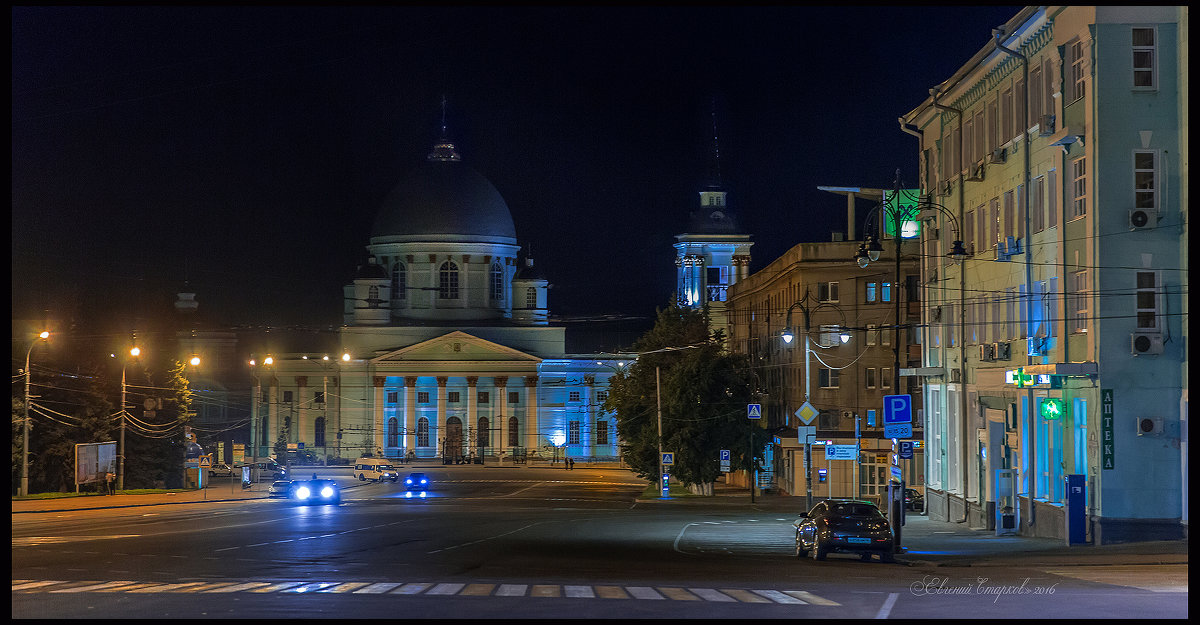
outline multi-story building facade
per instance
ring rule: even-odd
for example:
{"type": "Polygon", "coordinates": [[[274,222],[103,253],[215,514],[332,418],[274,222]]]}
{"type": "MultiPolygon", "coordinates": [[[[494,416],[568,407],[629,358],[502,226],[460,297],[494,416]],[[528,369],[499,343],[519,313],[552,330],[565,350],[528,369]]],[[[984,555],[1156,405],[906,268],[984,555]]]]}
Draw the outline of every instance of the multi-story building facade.
{"type": "MultiPolygon", "coordinates": [[[[859,240],[797,244],[776,260],[731,287],[726,311],[729,319],[730,349],[750,356],[761,389],[766,393],[762,399],[764,426],[777,432],[767,460],[777,489],[790,495],[807,496],[810,476],[814,496],[881,498],[890,475],[892,440],[883,438],[883,395],[910,393],[915,397],[914,414],[920,414],[919,378],[901,378],[900,388],[895,388],[897,358],[902,368],[916,367],[921,359],[914,321],[919,320],[917,242],[903,242],[899,282],[895,270],[895,246],[888,240],[878,261],[862,269],[855,261],[859,240]],[[803,443],[796,435],[802,420],[796,413],[807,402],[820,413],[812,420],[819,443],[812,451],[812,472],[805,471],[803,443]],[[858,461],[826,460],[825,444],[853,445],[861,441],[858,461]],[[790,329],[793,340],[784,342],[783,332],[790,329]],[[897,300],[901,316],[898,323],[894,320],[897,300]],[[862,439],[856,441],[856,425],[862,439]]],[[[924,480],[920,451],[914,460],[901,463],[907,483],[919,486],[924,480]]]]}
{"type": "Polygon", "coordinates": [[[1066,475],[1083,476],[1087,538],[1097,543],[1176,536],[1186,515],[1186,327],[1179,314],[1186,304],[1186,198],[1181,191],[1181,149],[1186,155],[1186,52],[1186,7],[1049,6],[1024,8],[923,102],[900,118],[902,129],[920,137],[921,186],[943,210],[928,210],[924,241],[924,371],[936,371],[925,384],[927,506],[931,516],[1044,536],[1064,537],[1069,508],[1066,475]],[[970,256],[959,265],[945,256],[955,239],[962,239],[970,256]]]}

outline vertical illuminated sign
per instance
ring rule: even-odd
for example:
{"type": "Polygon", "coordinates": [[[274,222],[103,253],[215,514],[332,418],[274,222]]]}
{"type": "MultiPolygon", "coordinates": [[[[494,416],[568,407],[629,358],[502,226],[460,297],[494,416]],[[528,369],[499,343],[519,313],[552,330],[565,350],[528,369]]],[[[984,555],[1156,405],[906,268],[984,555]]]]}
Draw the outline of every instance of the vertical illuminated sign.
{"type": "Polygon", "coordinates": [[[1114,448],[1115,444],[1114,435],[1114,398],[1112,389],[1101,389],[1101,411],[1100,444],[1101,470],[1110,470],[1114,468],[1114,448]]]}
{"type": "Polygon", "coordinates": [[[900,191],[897,199],[894,191],[884,191],[884,198],[885,208],[884,213],[886,237],[895,237],[897,229],[892,217],[897,217],[900,224],[900,237],[906,239],[916,238],[920,235],[919,208],[919,202],[922,190],[916,189],[900,191]]]}

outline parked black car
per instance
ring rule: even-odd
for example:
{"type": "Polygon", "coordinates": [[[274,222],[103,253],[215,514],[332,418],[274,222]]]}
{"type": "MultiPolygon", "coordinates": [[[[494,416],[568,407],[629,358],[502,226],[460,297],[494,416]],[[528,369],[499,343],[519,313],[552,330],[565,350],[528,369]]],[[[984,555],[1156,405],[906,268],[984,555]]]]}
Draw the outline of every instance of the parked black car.
{"type": "Polygon", "coordinates": [[[916,489],[910,488],[905,488],[904,494],[904,498],[906,509],[913,511],[921,511],[924,507],[924,502],[922,493],[916,489]]]}
{"type": "Polygon", "coordinates": [[[864,561],[869,560],[872,554],[878,554],[882,562],[893,562],[894,538],[888,521],[873,502],[851,499],[832,499],[820,502],[794,522],[796,529],[796,557],[803,557],[809,554],[816,560],[824,560],[830,552],[858,552],[864,561]]]}

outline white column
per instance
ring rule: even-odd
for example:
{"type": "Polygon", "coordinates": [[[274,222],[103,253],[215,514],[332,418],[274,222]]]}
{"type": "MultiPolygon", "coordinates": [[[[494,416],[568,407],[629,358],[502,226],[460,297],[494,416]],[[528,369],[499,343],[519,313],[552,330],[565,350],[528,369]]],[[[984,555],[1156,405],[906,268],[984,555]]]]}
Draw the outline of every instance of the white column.
{"type": "Polygon", "coordinates": [[[386,378],[382,376],[372,376],[373,390],[373,400],[372,404],[373,416],[373,430],[371,434],[371,442],[370,449],[377,458],[383,454],[383,445],[385,433],[384,424],[384,387],[386,378]]]}
{"type": "Polygon", "coordinates": [[[468,431],[474,431],[476,435],[475,441],[469,441],[468,444],[474,444],[474,446],[469,448],[468,452],[483,452],[478,446],[479,437],[482,434],[478,428],[477,384],[478,380],[478,376],[467,376],[467,425],[468,431]]]}
{"type": "Polygon", "coordinates": [[[445,444],[442,439],[446,436],[446,428],[447,384],[448,378],[444,376],[437,376],[437,422],[436,437],[434,440],[438,445],[438,450],[437,455],[440,457],[446,455],[447,449],[445,444]]]}
{"type": "Polygon", "coordinates": [[[403,420],[404,435],[403,433],[403,444],[406,456],[411,449],[415,454],[416,444],[415,430],[416,416],[416,389],[418,377],[414,376],[405,376],[405,406],[403,420]]]}
{"type": "Polygon", "coordinates": [[[538,412],[537,385],[538,376],[525,376],[525,386],[527,394],[526,407],[526,447],[532,450],[537,448],[540,441],[540,416],[538,412]]]}

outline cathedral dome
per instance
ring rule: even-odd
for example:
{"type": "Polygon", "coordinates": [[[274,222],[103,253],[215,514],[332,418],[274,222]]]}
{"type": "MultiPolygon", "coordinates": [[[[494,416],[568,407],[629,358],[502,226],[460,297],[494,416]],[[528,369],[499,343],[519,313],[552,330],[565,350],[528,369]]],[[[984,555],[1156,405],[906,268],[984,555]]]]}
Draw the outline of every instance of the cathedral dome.
{"type": "Polygon", "coordinates": [[[516,236],[514,223],[506,203],[494,186],[483,176],[461,161],[452,144],[444,142],[437,145],[424,164],[408,174],[390,192],[376,218],[372,232],[373,242],[408,242],[439,240],[477,242],[514,243],[516,236]]]}

